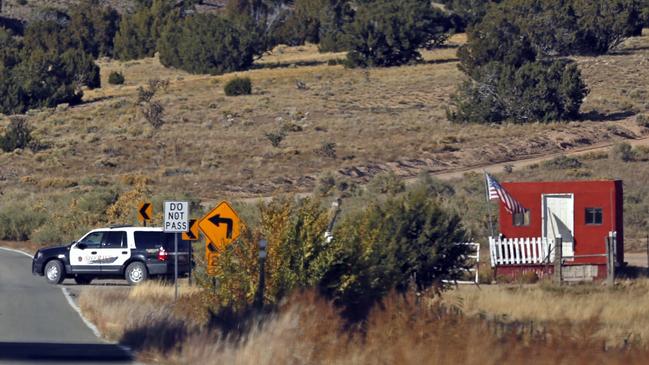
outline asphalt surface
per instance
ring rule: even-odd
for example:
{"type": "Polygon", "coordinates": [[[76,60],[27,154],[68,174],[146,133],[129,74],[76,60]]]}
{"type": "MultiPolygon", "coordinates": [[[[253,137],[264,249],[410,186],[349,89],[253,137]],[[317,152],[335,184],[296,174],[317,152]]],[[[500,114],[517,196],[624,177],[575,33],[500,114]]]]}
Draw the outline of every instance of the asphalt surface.
{"type": "Polygon", "coordinates": [[[0,364],[72,364],[76,365],[87,364],[131,364],[131,355],[120,346],[108,343],[98,338],[73,307],[63,291],[63,287],[48,284],[43,277],[31,275],[31,258],[26,255],[0,248],[0,364]]]}

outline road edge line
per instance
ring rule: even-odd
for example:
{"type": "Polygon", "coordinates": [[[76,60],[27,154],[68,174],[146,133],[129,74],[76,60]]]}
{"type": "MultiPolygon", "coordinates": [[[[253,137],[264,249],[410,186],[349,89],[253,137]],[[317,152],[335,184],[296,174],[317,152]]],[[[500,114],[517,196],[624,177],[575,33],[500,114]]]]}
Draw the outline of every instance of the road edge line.
{"type": "Polygon", "coordinates": [[[102,338],[101,333],[94,324],[93,324],[87,319],[85,317],[70,295],[68,290],[64,287],[60,287],[68,303],[72,308],[79,316],[85,325],[92,331],[95,336],[105,342],[108,342],[102,338]]]}
{"type": "Polygon", "coordinates": [[[34,256],[26,252],[20,250],[4,247],[0,247],[0,249],[16,253],[19,253],[27,256],[31,258],[34,256]]]}
{"type": "Polygon", "coordinates": [[[103,342],[109,344],[115,345],[120,348],[126,352],[130,355],[133,355],[132,349],[130,347],[116,343],[118,342],[109,341],[102,337],[101,333],[96,326],[85,317],[81,311],[72,298],[67,288],[63,287],[60,287],[68,303],[72,308],[79,316],[84,324],[92,331],[95,336],[103,342]]]}

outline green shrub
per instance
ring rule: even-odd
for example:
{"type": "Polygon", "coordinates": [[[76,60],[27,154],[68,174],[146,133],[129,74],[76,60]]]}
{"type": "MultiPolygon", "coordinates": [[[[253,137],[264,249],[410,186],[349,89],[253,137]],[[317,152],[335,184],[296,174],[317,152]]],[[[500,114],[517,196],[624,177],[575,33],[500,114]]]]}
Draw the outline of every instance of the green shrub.
{"type": "Polygon", "coordinates": [[[24,40],[12,38],[5,30],[0,29],[0,45],[2,49],[0,53],[0,92],[3,96],[0,100],[0,113],[9,114],[22,113],[31,108],[46,107],[53,107],[61,103],[75,104],[80,102],[83,95],[81,87],[85,85],[91,88],[100,87],[99,68],[94,62],[92,56],[77,48],[64,36],[60,36],[63,32],[55,23],[47,22],[39,22],[29,25],[24,40]],[[52,33],[52,37],[47,36],[52,33]]]}
{"type": "Polygon", "coordinates": [[[285,138],[286,136],[286,132],[282,130],[275,132],[269,132],[265,133],[265,137],[270,141],[272,146],[277,148],[285,138]]]}
{"type": "Polygon", "coordinates": [[[252,92],[252,83],[250,78],[246,77],[235,77],[227,82],[224,86],[225,95],[230,96],[250,95],[252,92]]]}
{"type": "Polygon", "coordinates": [[[643,114],[640,114],[636,116],[636,124],[641,127],[645,128],[649,128],[649,117],[643,114]]]}
{"type": "Polygon", "coordinates": [[[629,162],[635,160],[636,154],[631,145],[627,143],[616,143],[611,149],[609,153],[609,158],[614,161],[629,162]]]}
{"type": "Polygon", "coordinates": [[[405,183],[392,171],[377,174],[377,175],[372,178],[367,186],[369,191],[375,194],[386,194],[394,196],[405,191],[405,183]]]}
{"type": "Polygon", "coordinates": [[[245,27],[254,26],[249,22],[238,23],[222,16],[203,14],[198,14],[183,19],[177,22],[170,22],[163,30],[158,46],[160,61],[165,66],[178,68],[193,73],[220,74],[248,69],[253,63],[255,55],[261,51],[262,44],[259,40],[259,35],[252,30],[245,27]]]}
{"type": "Polygon", "coordinates": [[[583,166],[582,162],[576,158],[562,155],[553,159],[543,162],[543,166],[549,169],[556,169],[560,170],[565,169],[577,169],[583,166]]]}
{"type": "Polygon", "coordinates": [[[346,29],[349,38],[349,52],[347,56],[350,65],[363,67],[388,66],[399,66],[421,58],[419,48],[435,46],[442,43],[450,28],[450,23],[443,13],[425,1],[413,0],[396,1],[386,0],[378,0],[368,2],[360,6],[353,21],[346,29]]]}
{"type": "Polygon", "coordinates": [[[45,223],[46,219],[44,214],[40,212],[34,211],[30,205],[23,203],[9,203],[0,205],[0,239],[7,240],[24,241],[30,239],[33,231],[45,223]]]}
{"type": "Polygon", "coordinates": [[[452,97],[452,109],[448,112],[449,119],[456,122],[497,123],[507,120],[519,122],[544,122],[574,119],[578,117],[581,104],[588,91],[577,66],[572,62],[565,60],[556,60],[552,61],[538,61],[526,63],[518,68],[498,62],[493,62],[473,70],[473,78],[462,83],[457,92],[452,97]]]}
{"type": "Polygon", "coordinates": [[[109,6],[103,4],[98,0],[83,0],[71,8],[69,24],[65,27],[65,32],[69,33],[70,37],[75,40],[79,47],[96,58],[100,56],[112,56],[114,47],[114,38],[118,28],[120,17],[117,11],[109,6]]]}
{"type": "Polygon", "coordinates": [[[422,189],[411,192],[402,197],[371,205],[359,213],[348,216],[335,231],[331,246],[333,251],[330,263],[319,284],[320,290],[334,300],[336,304],[344,308],[344,314],[351,320],[363,319],[371,307],[392,290],[405,291],[411,286],[419,292],[433,287],[442,290],[445,286],[443,279],[458,278],[466,272],[467,264],[464,257],[468,252],[467,246],[456,244],[467,240],[467,235],[458,216],[443,209],[436,200],[431,198],[427,191],[422,189]]]}
{"type": "Polygon", "coordinates": [[[135,12],[124,17],[120,23],[114,39],[114,53],[115,57],[121,60],[127,60],[138,59],[146,57],[152,57],[156,51],[157,45],[162,33],[163,28],[168,24],[172,24],[178,21],[179,17],[179,13],[175,7],[175,1],[167,0],[153,0],[140,7],[135,12]]]}
{"type": "Polygon", "coordinates": [[[125,79],[122,73],[117,71],[114,71],[109,74],[108,83],[114,85],[120,85],[124,84],[125,80],[125,79]]]}
{"type": "Polygon", "coordinates": [[[29,146],[30,142],[32,141],[31,130],[24,118],[17,117],[13,117],[3,136],[0,136],[0,147],[3,151],[8,152],[14,151],[16,149],[24,149],[29,146]]]}

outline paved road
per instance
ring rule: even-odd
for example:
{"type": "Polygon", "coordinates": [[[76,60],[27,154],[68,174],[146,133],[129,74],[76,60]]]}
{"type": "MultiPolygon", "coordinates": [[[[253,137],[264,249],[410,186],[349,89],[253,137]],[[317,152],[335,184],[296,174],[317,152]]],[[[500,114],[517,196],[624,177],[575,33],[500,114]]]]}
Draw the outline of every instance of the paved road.
{"type": "Polygon", "coordinates": [[[0,248],[0,364],[52,364],[52,362],[78,365],[83,364],[131,364],[130,355],[117,345],[107,343],[98,338],[95,334],[85,323],[69,302],[60,286],[54,286],[47,284],[44,278],[31,275],[31,258],[24,254],[13,252],[0,248]]]}

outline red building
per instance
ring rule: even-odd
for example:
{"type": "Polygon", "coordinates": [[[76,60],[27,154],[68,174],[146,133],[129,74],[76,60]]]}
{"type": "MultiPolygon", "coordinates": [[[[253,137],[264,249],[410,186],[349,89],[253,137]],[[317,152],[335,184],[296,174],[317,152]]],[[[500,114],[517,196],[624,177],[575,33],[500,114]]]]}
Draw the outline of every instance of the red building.
{"type": "MultiPolygon", "coordinates": [[[[616,235],[616,258],[618,266],[624,261],[623,206],[623,189],[621,180],[601,181],[522,182],[502,183],[503,188],[527,209],[525,213],[510,214],[500,201],[499,226],[501,235],[506,239],[524,239],[533,238],[537,241],[553,241],[555,237],[561,237],[563,242],[562,255],[566,266],[587,266],[593,277],[604,278],[606,273],[606,256],[588,256],[606,254],[606,236],[616,235]]],[[[537,265],[539,260],[526,259],[525,255],[539,257],[542,250],[540,244],[537,249],[521,246],[517,261],[504,265],[492,259],[492,263],[497,271],[497,275],[510,275],[526,271],[534,271],[542,275],[550,273],[551,269],[546,265],[537,265]]],[[[498,256],[492,245],[492,255],[498,256]]]]}

